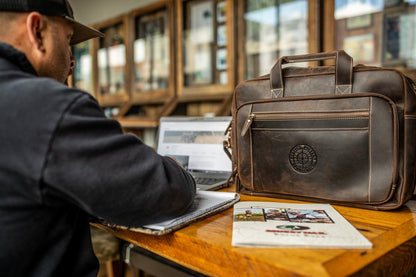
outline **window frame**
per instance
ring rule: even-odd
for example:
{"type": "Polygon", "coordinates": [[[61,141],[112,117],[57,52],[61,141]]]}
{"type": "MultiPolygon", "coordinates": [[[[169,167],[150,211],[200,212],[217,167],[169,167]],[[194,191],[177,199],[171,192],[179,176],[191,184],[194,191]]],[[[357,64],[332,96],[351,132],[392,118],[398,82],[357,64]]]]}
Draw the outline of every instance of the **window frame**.
{"type": "Polygon", "coordinates": [[[93,26],[99,30],[103,30],[111,27],[117,25],[121,24],[121,25],[126,36],[124,39],[125,49],[125,55],[126,61],[124,73],[124,81],[125,93],[107,94],[103,95],[100,91],[99,79],[98,56],[98,51],[100,48],[100,39],[94,39],[92,45],[93,53],[93,88],[94,94],[100,104],[105,107],[112,106],[120,106],[130,100],[130,92],[131,88],[130,81],[130,76],[129,72],[131,72],[130,66],[128,61],[131,60],[131,54],[128,48],[128,43],[130,35],[128,29],[128,15],[123,15],[106,20],[106,21],[93,26]]]}
{"type": "MultiPolygon", "coordinates": [[[[179,98],[207,99],[218,98],[223,98],[228,95],[234,90],[235,84],[235,55],[229,54],[234,52],[234,0],[224,0],[226,9],[226,20],[225,25],[227,36],[225,49],[227,50],[227,84],[224,85],[217,83],[206,85],[185,86],[184,75],[183,50],[184,44],[183,40],[184,34],[183,26],[185,17],[183,12],[185,4],[192,2],[197,2],[201,0],[176,0],[176,31],[177,29],[176,38],[176,61],[177,66],[176,70],[177,74],[177,82],[176,91],[179,98]]],[[[209,0],[215,3],[214,8],[215,10],[217,4],[221,0],[209,0]]],[[[212,66],[215,67],[215,61],[212,59],[212,66]]]]}

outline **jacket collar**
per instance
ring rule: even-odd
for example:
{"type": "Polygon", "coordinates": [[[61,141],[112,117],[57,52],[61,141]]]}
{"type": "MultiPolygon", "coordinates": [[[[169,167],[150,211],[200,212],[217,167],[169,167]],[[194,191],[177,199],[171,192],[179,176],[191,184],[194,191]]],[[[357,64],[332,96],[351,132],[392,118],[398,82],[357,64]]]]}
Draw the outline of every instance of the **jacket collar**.
{"type": "Polygon", "coordinates": [[[21,69],[22,71],[38,76],[37,72],[35,70],[29,61],[24,53],[16,49],[12,46],[6,43],[2,42],[0,42],[0,57],[9,61],[21,69]]]}

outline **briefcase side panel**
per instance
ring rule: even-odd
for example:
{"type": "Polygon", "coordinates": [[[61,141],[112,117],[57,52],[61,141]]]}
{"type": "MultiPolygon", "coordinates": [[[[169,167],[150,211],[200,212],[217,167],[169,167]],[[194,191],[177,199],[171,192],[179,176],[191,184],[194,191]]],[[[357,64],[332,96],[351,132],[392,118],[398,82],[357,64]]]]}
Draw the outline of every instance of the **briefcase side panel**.
{"type": "MultiPolygon", "coordinates": [[[[402,180],[403,192],[403,199],[398,199],[403,201],[403,203],[409,200],[412,196],[415,190],[416,178],[416,114],[405,116],[405,132],[404,145],[405,151],[404,162],[405,160],[404,170],[405,174],[402,180]]],[[[413,105],[416,106],[416,103],[413,105]]]]}
{"type": "Polygon", "coordinates": [[[416,180],[416,85],[415,81],[407,77],[403,76],[404,82],[407,84],[406,89],[406,99],[404,109],[405,110],[404,117],[404,140],[405,158],[404,156],[405,166],[404,171],[405,171],[403,183],[406,185],[404,192],[405,197],[404,202],[410,199],[415,192],[416,180]]]}
{"type": "Polygon", "coordinates": [[[254,190],[253,184],[254,180],[252,178],[252,170],[251,163],[252,165],[251,155],[252,157],[251,148],[251,137],[244,137],[244,139],[241,139],[241,135],[247,120],[251,112],[252,105],[244,105],[235,113],[234,132],[233,137],[235,141],[234,144],[236,147],[234,148],[232,156],[237,168],[238,173],[238,177],[240,180],[241,185],[250,190],[254,190]],[[243,181],[241,184],[241,179],[243,181]]]}

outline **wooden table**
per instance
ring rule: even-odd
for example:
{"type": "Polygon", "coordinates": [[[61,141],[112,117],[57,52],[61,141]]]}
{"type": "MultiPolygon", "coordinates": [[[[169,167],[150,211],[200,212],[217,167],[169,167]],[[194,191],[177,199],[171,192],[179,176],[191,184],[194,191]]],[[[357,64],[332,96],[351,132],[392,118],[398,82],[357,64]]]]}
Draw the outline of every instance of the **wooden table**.
{"type": "MultiPolygon", "coordinates": [[[[415,273],[416,261],[416,200],[411,200],[403,207],[394,211],[382,212],[338,206],[333,206],[366,237],[373,243],[373,248],[357,250],[343,249],[306,249],[284,248],[244,248],[231,246],[233,216],[232,208],[170,234],[162,236],[155,236],[118,229],[112,229],[99,225],[94,225],[108,231],[122,239],[193,270],[209,276],[259,276],[264,277],[273,276],[402,276],[410,271],[415,273]]],[[[241,201],[270,201],[296,203],[295,201],[241,195],[241,201]]]]}

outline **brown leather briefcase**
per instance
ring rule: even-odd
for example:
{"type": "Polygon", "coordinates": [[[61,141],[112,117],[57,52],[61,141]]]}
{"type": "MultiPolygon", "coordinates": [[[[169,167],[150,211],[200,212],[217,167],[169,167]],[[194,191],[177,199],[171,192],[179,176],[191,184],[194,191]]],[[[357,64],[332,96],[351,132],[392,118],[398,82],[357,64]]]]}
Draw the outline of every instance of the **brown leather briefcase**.
{"type": "Polygon", "coordinates": [[[246,194],[311,201],[325,202],[371,209],[386,210],[398,208],[411,198],[415,187],[416,155],[416,102],[415,83],[396,70],[362,65],[353,66],[352,58],[343,51],[335,51],[308,55],[288,56],[280,58],[268,75],[242,82],[235,89],[233,98],[231,123],[228,152],[232,157],[234,179],[237,184],[237,191],[246,194]],[[292,67],[283,68],[283,64],[315,61],[335,59],[335,66],[321,66],[312,68],[292,67]]]}

